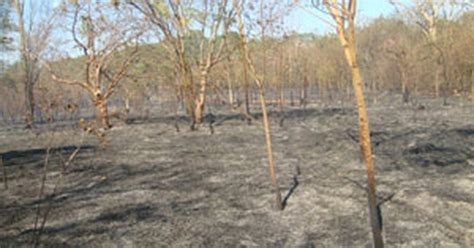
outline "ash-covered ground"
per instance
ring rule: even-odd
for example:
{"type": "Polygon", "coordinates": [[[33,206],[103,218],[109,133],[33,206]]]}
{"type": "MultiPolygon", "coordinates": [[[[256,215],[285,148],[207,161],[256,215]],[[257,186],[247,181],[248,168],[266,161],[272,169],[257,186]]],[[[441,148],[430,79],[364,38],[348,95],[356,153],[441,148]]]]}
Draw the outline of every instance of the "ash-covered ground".
{"type": "MultiPolygon", "coordinates": [[[[273,208],[274,195],[270,183],[261,117],[248,126],[237,115],[223,111],[217,115],[214,135],[205,124],[197,131],[189,131],[184,120],[180,120],[181,132],[176,132],[172,118],[159,117],[136,121],[128,125],[118,122],[108,135],[110,146],[105,149],[99,148],[95,137],[86,135],[83,146],[75,160],[62,175],[61,158],[66,160],[81,140],[82,131],[64,124],[48,131],[46,126],[32,132],[12,125],[0,129],[0,145],[9,185],[7,191],[0,185],[0,247],[31,247],[38,234],[40,247],[371,247],[371,240],[365,187],[366,171],[359,157],[357,113],[353,107],[310,105],[307,109],[287,108],[282,127],[278,114],[272,114],[272,132],[279,185],[286,202],[285,210],[279,212],[273,208]],[[47,146],[53,147],[47,167],[45,195],[38,200],[47,146]],[[39,227],[46,212],[47,220],[42,231],[33,229],[39,205],[39,227]]],[[[387,247],[474,247],[474,103],[452,100],[444,107],[441,100],[420,100],[418,104],[399,105],[397,100],[387,100],[369,108],[379,197],[386,200],[382,205],[384,236],[387,247]]]]}

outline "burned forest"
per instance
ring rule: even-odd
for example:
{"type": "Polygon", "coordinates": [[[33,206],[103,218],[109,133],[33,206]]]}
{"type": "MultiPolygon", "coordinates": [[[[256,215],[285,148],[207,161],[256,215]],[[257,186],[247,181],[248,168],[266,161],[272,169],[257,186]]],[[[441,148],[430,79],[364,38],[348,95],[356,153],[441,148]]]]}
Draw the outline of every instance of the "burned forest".
{"type": "Polygon", "coordinates": [[[465,0],[168,0],[56,0],[0,0],[0,242],[0,247],[413,247],[474,247],[474,2],[465,0]]]}

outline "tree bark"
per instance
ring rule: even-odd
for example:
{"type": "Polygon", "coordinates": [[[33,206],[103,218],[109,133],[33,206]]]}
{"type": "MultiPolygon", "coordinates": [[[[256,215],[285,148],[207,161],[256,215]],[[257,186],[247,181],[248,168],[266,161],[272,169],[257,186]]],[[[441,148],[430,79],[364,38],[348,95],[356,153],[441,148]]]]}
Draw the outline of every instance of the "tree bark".
{"type": "Polygon", "coordinates": [[[226,79],[227,83],[228,93],[229,103],[232,109],[234,106],[234,96],[232,79],[230,65],[230,59],[228,59],[228,64],[226,64],[226,70],[225,75],[226,73],[226,79]]]}
{"type": "Polygon", "coordinates": [[[307,102],[307,93],[308,83],[308,79],[305,71],[305,73],[302,84],[301,83],[300,98],[300,106],[301,106],[305,107],[307,102]]]}
{"type": "Polygon", "coordinates": [[[28,72],[26,76],[24,84],[25,92],[25,97],[26,117],[26,124],[27,128],[32,128],[34,124],[34,114],[35,110],[34,93],[34,82],[32,82],[29,78],[32,76],[28,75],[32,72],[28,72]]]}
{"type": "Polygon", "coordinates": [[[195,99],[194,80],[191,69],[188,64],[187,61],[183,55],[180,55],[179,62],[179,70],[180,68],[181,75],[179,75],[182,80],[182,84],[183,100],[185,104],[187,116],[188,115],[194,122],[195,118],[195,99]]]}
{"type": "Polygon", "coordinates": [[[352,82],[357,102],[359,121],[359,142],[362,155],[367,168],[368,192],[368,198],[369,212],[372,229],[374,243],[374,247],[381,248],[384,246],[382,234],[382,221],[379,207],[377,203],[376,190],[375,169],[372,154],[370,134],[369,123],[365,102],[365,99],[363,91],[363,81],[359,66],[356,60],[356,53],[355,44],[350,44],[344,39],[340,39],[343,45],[347,61],[351,68],[352,78],[352,82]]]}
{"type": "Polygon", "coordinates": [[[106,130],[111,128],[112,126],[110,123],[109,119],[108,108],[108,100],[102,97],[98,97],[98,99],[96,99],[95,104],[98,112],[98,116],[101,122],[103,128],[106,129],[106,130]]]}
{"type": "Polygon", "coordinates": [[[281,195],[277,178],[276,176],[274,159],[273,155],[273,151],[271,138],[269,121],[268,116],[264,90],[263,86],[259,86],[259,95],[263,118],[263,125],[265,134],[265,138],[267,147],[267,151],[269,166],[269,171],[271,178],[272,185],[274,190],[276,202],[276,209],[282,210],[283,208],[281,195]]]}
{"type": "Polygon", "coordinates": [[[438,98],[440,94],[439,93],[440,89],[439,91],[439,73],[440,73],[438,69],[440,67],[436,66],[434,82],[433,81],[434,85],[435,97],[438,98]]]}
{"type": "Polygon", "coordinates": [[[382,228],[382,222],[380,214],[379,206],[377,205],[375,171],[372,154],[370,134],[369,123],[363,91],[362,78],[358,65],[356,63],[352,65],[353,85],[357,102],[359,117],[359,141],[362,154],[367,167],[368,191],[368,196],[369,210],[374,242],[375,248],[383,247],[382,228]]]}
{"type": "Polygon", "coordinates": [[[283,113],[283,107],[285,99],[284,94],[284,63],[283,53],[282,49],[280,49],[279,62],[277,66],[276,65],[278,72],[278,78],[279,82],[277,84],[277,98],[280,115],[281,114],[283,113]]]}
{"type": "Polygon", "coordinates": [[[471,70],[470,84],[470,88],[471,92],[470,95],[470,100],[474,102],[474,70],[471,70]]]}
{"type": "Polygon", "coordinates": [[[232,82],[229,78],[227,81],[228,81],[228,92],[229,102],[231,106],[234,106],[234,98],[233,87],[232,82]]]}
{"type": "Polygon", "coordinates": [[[300,98],[299,105],[302,106],[304,105],[306,97],[305,96],[305,92],[306,94],[304,83],[302,86],[301,84],[300,93],[300,98]]]}
{"type": "Polygon", "coordinates": [[[294,106],[294,92],[292,88],[290,91],[290,106],[294,106]]]}
{"type": "Polygon", "coordinates": [[[195,124],[201,124],[203,121],[203,115],[206,99],[207,78],[208,74],[207,75],[207,71],[202,71],[201,74],[200,87],[199,91],[199,95],[195,105],[195,109],[194,120],[195,124]]]}
{"type": "Polygon", "coordinates": [[[370,134],[369,123],[366,107],[365,99],[363,91],[363,81],[360,69],[357,60],[356,43],[355,26],[354,21],[356,13],[356,0],[349,2],[349,6],[342,5],[343,10],[341,15],[337,0],[332,0],[330,4],[328,0],[324,3],[336,22],[337,31],[340,42],[343,48],[346,60],[351,69],[352,78],[352,82],[357,103],[359,122],[359,143],[362,156],[367,168],[368,192],[368,202],[370,221],[372,229],[373,241],[374,247],[379,248],[384,248],[384,243],[382,233],[382,220],[381,211],[377,202],[376,191],[375,171],[372,153],[370,134]],[[346,19],[348,23],[348,27],[346,30],[345,23],[346,19]]]}
{"type": "Polygon", "coordinates": [[[245,113],[249,115],[250,115],[250,102],[249,89],[248,72],[246,67],[244,64],[244,82],[245,106],[245,113]]]}
{"type": "Polygon", "coordinates": [[[184,87],[184,99],[186,110],[186,112],[191,119],[194,120],[195,120],[195,101],[193,95],[195,94],[191,94],[189,87],[184,87]]]}
{"type": "Polygon", "coordinates": [[[278,181],[276,176],[271,137],[266,103],[265,96],[265,90],[264,83],[263,79],[264,75],[261,77],[258,76],[255,68],[254,63],[251,58],[247,43],[246,36],[244,29],[244,25],[241,14],[241,5],[235,0],[232,2],[237,13],[238,28],[239,32],[241,53],[243,65],[250,70],[250,74],[254,80],[258,88],[259,92],[260,103],[262,111],[263,119],[263,125],[267,150],[268,161],[269,171],[273,188],[275,195],[275,200],[276,206],[279,210],[283,210],[283,205],[280,191],[278,181]]]}
{"type": "Polygon", "coordinates": [[[37,66],[34,59],[32,57],[31,52],[28,48],[28,34],[25,28],[24,15],[24,11],[25,5],[24,1],[17,0],[13,1],[18,18],[18,28],[20,39],[20,51],[25,74],[24,76],[25,102],[26,114],[25,119],[27,128],[32,128],[34,121],[34,112],[35,108],[34,97],[34,93],[33,89],[37,79],[36,74],[35,76],[37,66]]]}
{"type": "Polygon", "coordinates": [[[409,101],[409,91],[407,85],[407,80],[406,73],[402,67],[401,70],[401,81],[402,95],[403,103],[408,103],[409,101]]]}

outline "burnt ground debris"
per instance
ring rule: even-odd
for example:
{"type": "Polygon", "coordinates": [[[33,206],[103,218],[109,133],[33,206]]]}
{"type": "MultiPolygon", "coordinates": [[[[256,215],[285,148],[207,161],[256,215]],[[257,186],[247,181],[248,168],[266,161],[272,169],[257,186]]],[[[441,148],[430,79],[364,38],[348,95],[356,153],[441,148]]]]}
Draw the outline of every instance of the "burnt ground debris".
{"type": "MultiPolygon", "coordinates": [[[[305,110],[286,108],[284,125],[280,127],[273,114],[272,126],[275,156],[280,188],[286,200],[284,211],[275,211],[266,160],[263,132],[258,114],[253,116],[258,120],[247,126],[237,115],[224,112],[214,114],[219,123],[212,136],[206,125],[193,132],[184,127],[178,134],[173,126],[176,117],[157,117],[146,120],[135,119],[132,126],[118,123],[109,133],[110,146],[103,150],[93,136],[86,136],[84,148],[61,179],[59,155],[68,156],[78,144],[79,129],[65,126],[38,133],[11,126],[2,127],[0,131],[3,162],[8,172],[9,190],[0,190],[0,247],[15,247],[30,246],[34,234],[33,225],[37,206],[51,206],[51,212],[41,236],[40,247],[166,247],[369,247],[371,242],[364,188],[366,177],[365,167],[360,161],[357,141],[357,111],[351,107],[323,107],[314,105],[305,110]],[[47,176],[45,197],[37,199],[45,150],[49,142],[53,148],[47,176]],[[58,181],[58,192],[50,194],[58,181]]],[[[413,105],[395,105],[388,101],[369,108],[379,198],[387,200],[381,205],[384,222],[384,237],[389,247],[473,247],[474,241],[474,104],[458,101],[443,107],[438,101],[424,100],[425,110],[413,105]]],[[[177,118],[181,126],[187,126],[186,118],[177,118]]]]}

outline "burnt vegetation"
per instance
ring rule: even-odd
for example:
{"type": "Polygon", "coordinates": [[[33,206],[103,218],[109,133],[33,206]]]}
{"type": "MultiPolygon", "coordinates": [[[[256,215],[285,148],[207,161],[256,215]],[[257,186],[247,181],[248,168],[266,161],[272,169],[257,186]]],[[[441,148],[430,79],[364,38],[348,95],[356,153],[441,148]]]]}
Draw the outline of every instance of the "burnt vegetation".
{"type": "Polygon", "coordinates": [[[469,247],[473,245],[474,173],[474,15],[472,3],[465,1],[385,1],[393,11],[385,16],[364,18],[364,1],[321,0],[317,1],[238,0],[194,1],[48,1],[0,0],[0,46],[3,55],[0,61],[0,165],[2,186],[0,193],[0,247],[248,247],[469,247]],[[325,32],[301,33],[295,25],[300,15],[313,19],[314,27],[325,32]]]}

